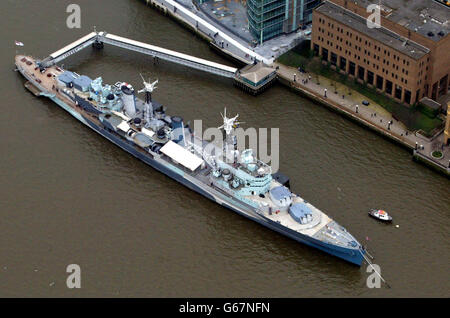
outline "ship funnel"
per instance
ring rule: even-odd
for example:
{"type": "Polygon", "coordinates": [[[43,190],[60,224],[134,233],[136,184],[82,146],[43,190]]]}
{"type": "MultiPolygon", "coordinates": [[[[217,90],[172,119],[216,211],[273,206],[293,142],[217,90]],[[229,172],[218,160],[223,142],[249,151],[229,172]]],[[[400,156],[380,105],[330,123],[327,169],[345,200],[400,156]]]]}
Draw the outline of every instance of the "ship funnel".
{"type": "Polygon", "coordinates": [[[123,104],[124,104],[124,108],[126,115],[132,117],[136,114],[136,110],[135,95],[133,87],[129,84],[125,83],[123,83],[121,87],[123,104]]]}

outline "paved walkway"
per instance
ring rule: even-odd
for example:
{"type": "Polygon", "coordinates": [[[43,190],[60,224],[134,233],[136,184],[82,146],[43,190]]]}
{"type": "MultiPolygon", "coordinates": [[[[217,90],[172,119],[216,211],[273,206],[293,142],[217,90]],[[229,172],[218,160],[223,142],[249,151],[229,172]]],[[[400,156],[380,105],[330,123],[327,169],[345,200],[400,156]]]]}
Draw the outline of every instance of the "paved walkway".
{"type": "Polygon", "coordinates": [[[267,59],[248,47],[247,43],[243,43],[241,39],[232,37],[202,13],[200,12],[194,7],[189,8],[173,0],[149,0],[149,2],[156,3],[163,7],[167,8],[172,15],[190,25],[199,32],[200,32],[213,39],[214,42],[226,52],[250,63],[254,59],[262,60],[267,64],[272,64],[272,59],[267,59]]]}
{"type": "MultiPolygon", "coordinates": [[[[148,3],[155,3],[162,7],[167,9],[170,14],[190,25],[199,32],[210,38],[223,52],[244,62],[250,64],[256,59],[270,65],[273,63],[274,59],[302,41],[306,38],[304,34],[307,30],[302,31],[280,36],[255,47],[241,38],[233,34],[216,19],[213,19],[199,10],[192,4],[192,0],[147,0],[148,3]],[[276,52],[272,51],[273,47],[277,47],[276,52]]],[[[247,25],[242,27],[247,29],[247,25]]]]}
{"type": "Polygon", "coordinates": [[[297,69],[274,62],[274,67],[279,67],[278,74],[282,78],[289,81],[292,86],[308,94],[312,95],[317,99],[327,104],[344,112],[348,115],[410,148],[415,150],[417,142],[417,152],[426,157],[443,168],[448,168],[450,161],[450,146],[442,147],[443,141],[443,133],[431,139],[426,138],[409,130],[399,121],[393,118],[391,114],[378,104],[348,87],[324,77],[313,74],[305,73],[300,73],[297,69]],[[431,157],[431,151],[438,150],[443,153],[442,159],[435,159],[431,157]],[[369,106],[365,106],[361,103],[364,99],[370,102],[369,106]]]}

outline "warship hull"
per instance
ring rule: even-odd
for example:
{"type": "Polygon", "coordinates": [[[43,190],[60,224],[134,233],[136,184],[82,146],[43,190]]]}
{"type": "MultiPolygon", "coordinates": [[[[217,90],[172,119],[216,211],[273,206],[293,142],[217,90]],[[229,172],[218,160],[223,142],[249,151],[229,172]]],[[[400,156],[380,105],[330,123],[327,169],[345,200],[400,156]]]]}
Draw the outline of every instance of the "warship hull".
{"type": "Polygon", "coordinates": [[[348,248],[335,245],[319,240],[290,229],[258,213],[255,208],[243,202],[235,200],[234,198],[219,190],[208,186],[189,175],[186,174],[181,170],[156,157],[137,151],[133,144],[122,139],[109,131],[102,126],[94,122],[54,95],[48,92],[33,78],[29,76],[19,67],[17,67],[20,73],[30,82],[41,91],[41,96],[47,97],[69,113],[78,120],[110,141],[122,149],[158,171],[164,174],[203,196],[235,212],[279,233],[306,245],[320,250],[361,267],[363,260],[363,252],[358,248],[348,248]]]}

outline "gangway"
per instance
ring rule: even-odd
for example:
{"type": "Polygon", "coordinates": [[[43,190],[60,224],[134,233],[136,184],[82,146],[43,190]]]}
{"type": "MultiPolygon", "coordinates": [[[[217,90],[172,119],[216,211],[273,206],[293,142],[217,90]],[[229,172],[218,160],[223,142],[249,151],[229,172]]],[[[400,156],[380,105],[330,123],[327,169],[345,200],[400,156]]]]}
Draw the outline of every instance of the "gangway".
{"type": "Polygon", "coordinates": [[[51,54],[46,58],[40,62],[40,66],[44,68],[55,64],[91,45],[98,48],[102,48],[104,43],[126,49],[152,56],[152,57],[172,62],[203,71],[230,78],[234,78],[238,68],[232,67],[210,61],[185,54],[152,45],[115,35],[103,31],[101,32],[93,32],[79,39],[51,54]]]}

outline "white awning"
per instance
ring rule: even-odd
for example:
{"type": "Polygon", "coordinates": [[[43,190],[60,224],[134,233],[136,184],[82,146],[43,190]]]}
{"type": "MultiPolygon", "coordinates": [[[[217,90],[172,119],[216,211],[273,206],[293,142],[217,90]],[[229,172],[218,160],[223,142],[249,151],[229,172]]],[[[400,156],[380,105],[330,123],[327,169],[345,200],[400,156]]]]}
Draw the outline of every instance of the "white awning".
{"type": "Polygon", "coordinates": [[[130,128],[130,127],[127,122],[123,121],[116,127],[126,133],[130,128]]]}
{"type": "Polygon", "coordinates": [[[160,150],[160,151],[185,167],[193,171],[199,167],[203,163],[203,159],[193,154],[189,151],[181,146],[169,140],[160,150]]]}
{"type": "Polygon", "coordinates": [[[125,115],[121,113],[116,111],[112,111],[112,113],[122,118],[123,120],[128,121],[131,119],[132,118],[130,118],[125,115]]]}
{"type": "Polygon", "coordinates": [[[141,131],[143,133],[150,137],[154,137],[153,136],[155,133],[152,131],[145,128],[142,128],[141,131]]]}

